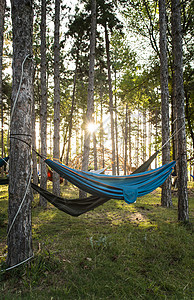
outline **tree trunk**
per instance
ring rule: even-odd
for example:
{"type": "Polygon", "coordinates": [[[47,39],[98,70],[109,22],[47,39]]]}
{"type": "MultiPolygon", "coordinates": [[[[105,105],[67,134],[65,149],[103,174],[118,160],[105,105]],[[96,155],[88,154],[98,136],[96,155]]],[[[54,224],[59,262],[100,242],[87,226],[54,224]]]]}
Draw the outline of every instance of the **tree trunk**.
{"type": "Polygon", "coordinates": [[[146,160],[146,136],[147,138],[146,129],[147,125],[146,120],[146,111],[144,111],[143,114],[143,148],[142,146],[143,150],[143,162],[147,161],[146,160]]]}
{"type": "Polygon", "coordinates": [[[3,117],[3,103],[2,86],[2,65],[3,47],[3,42],[4,36],[3,38],[4,28],[4,23],[5,7],[6,3],[5,0],[0,0],[0,100],[1,118],[1,154],[2,158],[4,155],[4,151],[3,130],[3,124],[4,126],[3,117]]]}
{"type": "MultiPolygon", "coordinates": [[[[96,0],[92,0],[91,9],[91,23],[90,44],[90,57],[89,72],[88,93],[87,106],[86,119],[85,130],[84,143],[84,147],[82,165],[82,170],[87,172],[88,168],[89,161],[90,141],[90,133],[87,129],[87,124],[91,123],[93,120],[93,115],[92,117],[94,106],[94,74],[95,58],[95,54],[96,34],[96,0]]],[[[85,192],[80,191],[80,196],[84,198],[85,192]]]]}
{"type": "Polygon", "coordinates": [[[175,93],[177,112],[177,129],[179,130],[178,135],[178,197],[178,220],[185,222],[189,220],[188,203],[187,178],[187,157],[185,125],[184,97],[183,74],[183,65],[182,42],[181,14],[181,13],[179,0],[171,0],[172,18],[172,34],[173,52],[175,79],[175,93]]]}
{"type": "Polygon", "coordinates": [[[87,124],[88,124],[93,121],[92,116],[93,112],[94,98],[94,74],[95,56],[95,52],[96,32],[96,0],[92,1],[91,15],[92,15],[91,21],[91,25],[90,46],[90,60],[89,73],[88,94],[87,104],[86,121],[85,131],[84,148],[82,166],[82,170],[87,171],[88,169],[89,158],[90,142],[90,134],[87,129],[87,124]]]}
{"type": "Polygon", "coordinates": [[[109,93],[109,106],[111,121],[111,132],[112,150],[112,175],[116,175],[116,171],[115,154],[115,146],[114,127],[114,122],[113,111],[114,113],[113,101],[112,84],[111,73],[110,54],[109,39],[108,35],[107,24],[105,24],[105,39],[106,47],[107,63],[108,75],[109,93]]]}
{"type": "MultiPolygon", "coordinates": [[[[35,126],[36,122],[35,107],[34,91],[34,87],[33,89],[33,93],[32,108],[32,147],[35,151],[36,149],[36,133],[35,126]]],[[[37,156],[35,152],[33,151],[32,150],[32,155],[33,171],[33,183],[37,185],[38,184],[38,180],[37,163],[37,156]]],[[[35,70],[34,72],[34,78],[35,76],[35,70]]],[[[33,77],[33,81],[34,83],[34,79],[33,77]]]]}
{"type": "Polygon", "coordinates": [[[149,121],[148,126],[148,155],[150,158],[151,154],[151,150],[152,146],[151,148],[152,138],[152,125],[150,120],[151,116],[151,113],[149,113],[149,119],[148,123],[149,121]]]}
{"type": "MultiPolygon", "coordinates": [[[[155,147],[155,151],[157,151],[158,147],[157,149],[158,135],[158,110],[156,107],[155,114],[155,122],[156,120],[155,127],[156,125],[155,136],[156,142],[155,147]]],[[[156,156],[155,163],[155,168],[159,167],[158,166],[158,160],[156,156]]]]}
{"type": "MultiPolygon", "coordinates": [[[[176,109],[175,89],[175,79],[174,70],[174,66],[170,66],[172,67],[172,80],[171,103],[171,108],[172,106],[171,113],[171,129],[173,135],[177,130],[177,125],[176,118],[177,114],[176,109]]],[[[173,153],[173,160],[177,160],[177,135],[175,134],[172,139],[173,153]]],[[[175,174],[176,172],[177,167],[175,164],[175,174]]]]}
{"type": "MultiPolygon", "coordinates": [[[[55,0],[55,20],[54,41],[54,125],[53,154],[53,160],[54,160],[58,161],[60,156],[60,103],[60,74],[59,70],[60,54],[59,36],[60,20],[60,0],[55,0]]],[[[59,173],[53,172],[53,193],[57,195],[58,197],[60,194],[60,177],[59,173]]]]}
{"type": "Polygon", "coordinates": [[[128,144],[128,106],[126,103],[126,109],[125,118],[126,116],[125,123],[125,132],[124,141],[125,139],[124,143],[125,147],[124,152],[125,157],[124,158],[124,175],[126,175],[127,171],[126,173],[127,167],[127,150],[128,146],[127,148],[128,144]]]}
{"type": "Polygon", "coordinates": [[[15,138],[18,137],[31,145],[31,109],[33,85],[33,67],[31,58],[32,52],[33,18],[32,1],[20,0],[11,0],[12,14],[13,38],[13,74],[12,97],[11,103],[12,107],[12,114],[10,131],[11,141],[10,139],[9,180],[9,195],[8,218],[8,250],[7,265],[13,266],[31,257],[32,257],[32,244],[31,221],[31,210],[32,192],[30,187],[31,173],[31,149],[27,144],[15,138]],[[22,63],[23,65],[23,77],[22,74],[22,63]],[[21,86],[20,85],[21,75],[22,79],[21,86]],[[17,101],[14,109],[14,102],[17,101]],[[22,204],[20,209],[20,204],[22,204]]]}
{"type": "Polygon", "coordinates": [[[105,167],[104,154],[104,136],[103,121],[103,107],[102,96],[103,98],[102,90],[102,86],[100,89],[100,95],[101,107],[100,118],[101,116],[100,125],[100,141],[101,157],[101,165],[103,169],[105,167]]]}
{"type": "Polygon", "coordinates": [[[69,161],[69,157],[71,142],[72,126],[73,120],[73,115],[75,103],[75,98],[76,84],[77,74],[77,70],[79,55],[77,52],[76,66],[74,76],[73,90],[72,99],[71,109],[70,113],[69,122],[69,133],[67,149],[66,160],[66,164],[67,166],[69,161]]]}
{"type": "Polygon", "coordinates": [[[129,168],[131,172],[132,168],[132,144],[131,146],[132,141],[131,137],[132,131],[131,126],[132,128],[131,123],[131,110],[129,110],[129,135],[128,133],[129,139],[128,137],[129,143],[129,168]]]}
{"type": "Polygon", "coordinates": [[[94,170],[97,170],[98,168],[97,153],[97,144],[96,135],[94,131],[93,136],[93,147],[94,151],[93,149],[94,153],[94,170]]]}
{"type": "Polygon", "coordinates": [[[117,98],[116,91],[117,87],[116,85],[117,81],[116,70],[115,71],[115,136],[116,148],[115,146],[116,150],[116,165],[117,175],[119,175],[119,156],[118,141],[118,129],[117,114],[117,98]]]}
{"type": "MultiPolygon", "coordinates": [[[[45,157],[47,156],[47,93],[46,66],[46,0],[42,0],[41,11],[41,45],[40,49],[41,53],[41,99],[40,118],[40,122],[41,148],[41,155],[45,157]]],[[[40,173],[41,173],[40,187],[44,189],[48,188],[47,187],[47,168],[45,163],[41,159],[41,169],[40,173]]],[[[39,205],[45,207],[47,206],[47,202],[45,198],[40,195],[40,198],[39,205]]]]}
{"type": "Polygon", "coordinates": [[[137,138],[136,143],[136,168],[139,167],[139,147],[140,149],[139,145],[140,133],[139,135],[140,127],[140,115],[139,110],[138,108],[138,112],[137,127],[137,133],[136,140],[137,138]]]}
{"type": "MultiPolygon", "coordinates": [[[[170,134],[169,115],[169,101],[168,78],[168,70],[167,47],[167,42],[166,31],[167,27],[166,20],[166,0],[159,0],[159,12],[160,34],[160,77],[161,93],[162,115],[162,145],[166,143],[169,139],[170,134]]],[[[161,205],[167,207],[172,207],[171,188],[171,175],[166,180],[162,186],[161,205]]],[[[170,159],[170,140],[163,149],[162,152],[162,164],[169,163],[170,159]]]]}

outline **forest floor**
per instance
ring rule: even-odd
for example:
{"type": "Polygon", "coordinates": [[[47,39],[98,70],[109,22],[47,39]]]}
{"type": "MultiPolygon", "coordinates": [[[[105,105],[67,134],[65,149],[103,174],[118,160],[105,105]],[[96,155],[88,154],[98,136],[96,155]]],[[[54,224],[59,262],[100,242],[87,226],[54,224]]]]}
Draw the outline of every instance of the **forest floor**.
{"type": "MultiPolygon", "coordinates": [[[[193,234],[194,216],[194,182],[189,187],[189,205],[190,223],[183,225],[177,221],[177,192],[173,191],[173,208],[168,209],[160,206],[160,188],[146,196],[139,198],[135,204],[128,205],[123,201],[111,200],[92,211],[77,218],[72,217],[58,210],[49,203],[47,209],[43,209],[38,206],[38,196],[35,196],[32,212],[32,226],[34,258],[27,264],[6,272],[0,272],[0,299],[76,299],[92,300],[117,299],[145,299],[149,300],[156,299],[193,299],[193,281],[192,272],[194,268],[193,234]]],[[[0,268],[4,270],[7,249],[6,245],[7,213],[8,198],[7,187],[1,186],[0,192],[0,268]]],[[[72,198],[76,196],[76,191],[72,186],[62,187],[63,196],[72,198]]]]}

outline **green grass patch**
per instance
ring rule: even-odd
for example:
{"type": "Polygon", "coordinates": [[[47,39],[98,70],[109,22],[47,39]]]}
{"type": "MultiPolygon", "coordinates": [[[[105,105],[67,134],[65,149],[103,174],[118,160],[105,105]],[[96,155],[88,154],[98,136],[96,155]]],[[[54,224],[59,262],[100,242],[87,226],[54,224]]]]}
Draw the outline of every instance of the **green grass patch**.
{"type": "MultiPolygon", "coordinates": [[[[32,223],[34,258],[31,262],[8,272],[0,272],[0,299],[106,299],[192,299],[193,280],[192,276],[193,266],[193,227],[194,200],[193,185],[189,190],[190,216],[190,223],[186,226],[177,222],[177,195],[173,192],[173,208],[169,209],[160,206],[160,189],[144,197],[138,199],[134,205],[128,205],[122,201],[111,200],[94,210],[77,218],[72,217],[58,210],[48,203],[48,209],[43,209],[38,206],[38,197],[36,196],[32,206],[32,223]]],[[[0,249],[1,268],[5,268],[5,260],[7,251],[6,244],[7,210],[7,187],[2,187],[0,191],[0,234],[1,238],[0,249]]],[[[62,187],[64,197],[77,197],[77,191],[72,186],[62,187]]]]}

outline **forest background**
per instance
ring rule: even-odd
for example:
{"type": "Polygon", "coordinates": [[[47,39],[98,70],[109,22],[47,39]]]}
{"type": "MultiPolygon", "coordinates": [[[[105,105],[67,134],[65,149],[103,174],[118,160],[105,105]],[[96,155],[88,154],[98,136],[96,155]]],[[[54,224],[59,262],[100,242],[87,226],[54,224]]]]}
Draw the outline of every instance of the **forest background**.
{"type": "MultiPolygon", "coordinates": [[[[128,174],[142,163],[155,151],[161,147],[161,100],[159,62],[159,18],[157,2],[153,1],[131,1],[127,4],[124,0],[117,3],[117,5],[108,1],[104,9],[108,16],[108,32],[110,40],[110,55],[112,79],[113,104],[116,156],[115,155],[116,174],[128,174]]],[[[90,11],[88,5],[83,3],[69,5],[63,2],[61,7],[60,26],[60,145],[60,160],[74,168],[81,168],[84,136],[84,126],[86,117],[89,61],[89,49],[90,11]]],[[[111,173],[112,167],[112,146],[111,141],[109,95],[104,33],[100,13],[97,20],[96,55],[93,122],[88,125],[93,137],[89,166],[90,169],[98,169],[106,167],[111,173]]],[[[187,154],[189,159],[188,172],[191,181],[194,170],[192,165],[193,149],[194,142],[193,137],[194,102],[193,97],[193,28],[192,18],[193,6],[192,1],[185,1],[182,7],[184,64],[184,78],[187,144],[187,154]]],[[[53,3],[48,1],[46,11],[46,76],[47,102],[46,106],[47,124],[47,155],[53,157],[54,107],[54,59],[54,22],[53,3]]],[[[1,124],[2,129],[1,150],[2,156],[7,155],[7,135],[10,111],[11,85],[11,78],[10,71],[12,55],[11,51],[12,37],[9,8],[7,6],[5,21],[3,62],[3,90],[1,108],[1,124]]],[[[36,134],[34,144],[38,151],[41,152],[41,124],[40,119],[42,114],[41,109],[41,49],[41,3],[35,0],[34,7],[34,25],[33,50],[35,67],[34,76],[34,94],[35,110],[34,121],[36,134]]],[[[168,42],[169,66],[172,66],[170,23],[170,9],[167,5],[168,21],[168,42]]],[[[174,132],[174,123],[172,95],[171,93],[171,133],[174,132]]],[[[169,90],[172,91],[172,77],[171,70],[169,70],[169,90]]],[[[159,154],[153,167],[157,167],[161,161],[159,154]]],[[[172,151],[170,158],[174,159],[172,151]]],[[[103,4],[98,1],[99,6],[103,4]]]]}
{"type": "MultiPolygon", "coordinates": [[[[2,199],[3,209],[1,216],[3,226],[8,223],[7,243],[8,249],[4,249],[7,260],[3,271],[14,268],[33,258],[32,231],[37,225],[31,222],[31,205],[34,213],[38,211],[29,186],[31,179],[31,156],[30,145],[44,157],[50,157],[54,160],[60,160],[74,168],[83,168],[83,160],[87,161],[86,168],[93,169],[106,168],[106,172],[119,175],[128,174],[136,168],[154,152],[162,147],[168,140],[168,130],[172,138],[167,152],[171,149],[166,162],[173,159],[177,160],[178,172],[178,220],[184,222],[190,228],[188,211],[187,178],[192,179],[193,169],[193,14],[193,1],[186,1],[180,4],[179,0],[165,1],[102,1],[91,1],[98,6],[96,11],[89,1],[84,1],[70,5],[57,0],[53,3],[49,1],[34,2],[23,0],[12,0],[12,28],[10,24],[10,12],[7,7],[5,11],[5,23],[1,25],[4,41],[4,48],[1,47],[3,64],[1,68],[3,75],[1,82],[2,91],[0,100],[1,108],[1,156],[7,156],[10,147],[8,222],[4,213],[8,201],[2,199]],[[162,89],[161,70],[164,65],[161,61],[161,53],[167,53],[169,101],[167,96],[167,109],[164,110],[164,94],[162,89]],[[161,42],[162,29],[162,20],[167,36],[166,48],[161,42]],[[96,12],[97,30],[94,35],[94,18],[96,12]],[[12,60],[13,67],[13,83],[10,72],[12,60]],[[170,110],[170,126],[166,118],[170,110]],[[86,146],[87,135],[91,138],[86,146]],[[185,134],[185,112],[186,114],[186,137],[185,134]],[[18,98],[16,107],[14,100],[18,98]],[[96,46],[92,44],[95,39],[96,46]],[[182,80],[182,68],[184,81],[182,80]]],[[[33,150],[32,154],[33,166],[33,181],[37,184],[40,176],[40,185],[46,189],[48,176],[46,167],[33,150]]],[[[162,190],[161,205],[172,208],[172,198],[164,196],[163,191],[171,190],[169,183],[162,190]]],[[[56,195],[60,193],[59,176],[53,173],[53,190],[56,195]]],[[[188,272],[190,252],[190,231],[188,231],[188,252],[185,268],[188,272]]],[[[182,295],[189,285],[187,274],[181,291],[182,295]]],[[[152,167],[156,167],[162,162],[159,154],[152,167]]],[[[63,185],[62,189],[68,191],[74,195],[72,187],[63,185]]],[[[40,197],[39,206],[47,206],[45,199],[40,197]]],[[[182,260],[173,253],[173,264],[182,260]]],[[[3,227],[3,242],[5,246],[6,233],[3,227]]],[[[165,215],[172,214],[174,210],[166,210],[165,215]]],[[[3,4],[2,0],[0,13],[4,13],[3,4]]],[[[43,214],[49,215],[48,210],[42,210],[43,214]]],[[[153,194],[149,199],[151,208],[153,194]]],[[[124,205],[117,205],[125,211],[124,205]]],[[[182,248],[181,255],[187,250],[182,248]]],[[[146,199],[139,200],[139,205],[146,199]]],[[[162,221],[174,223],[173,220],[162,221]]],[[[180,244],[179,237],[175,243],[180,244]]],[[[171,293],[177,288],[175,284],[171,293]]],[[[186,225],[182,231],[188,230],[186,225]]],[[[61,229],[61,237],[65,237],[61,229]]],[[[140,209],[146,209],[144,204],[140,209]]],[[[56,234],[55,239],[60,236],[56,234]]]]}

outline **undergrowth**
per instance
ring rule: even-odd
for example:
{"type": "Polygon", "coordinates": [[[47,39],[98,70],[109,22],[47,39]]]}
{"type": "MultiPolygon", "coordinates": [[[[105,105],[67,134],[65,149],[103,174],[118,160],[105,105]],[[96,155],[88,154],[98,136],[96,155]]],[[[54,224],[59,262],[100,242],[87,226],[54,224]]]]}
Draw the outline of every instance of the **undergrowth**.
{"type": "MultiPolygon", "coordinates": [[[[128,205],[121,201],[111,200],[94,210],[77,218],[70,217],[49,204],[46,210],[38,207],[38,197],[36,196],[32,206],[32,225],[34,258],[27,264],[6,272],[0,272],[0,299],[99,299],[181,299],[192,299],[193,283],[192,273],[193,267],[193,225],[194,199],[192,186],[189,202],[190,220],[187,226],[177,222],[177,198],[175,193],[173,199],[173,208],[167,209],[160,206],[160,190],[155,191],[149,195],[138,199],[134,205],[128,205]]],[[[3,186],[0,192],[0,250],[1,268],[3,271],[6,267],[5,261],[7,251],[6,242],[7,212],[7,189],[3,186]]],[[[75,197],[76,192],[71,186],[62,187],[64,197],[75,197]]]]}

